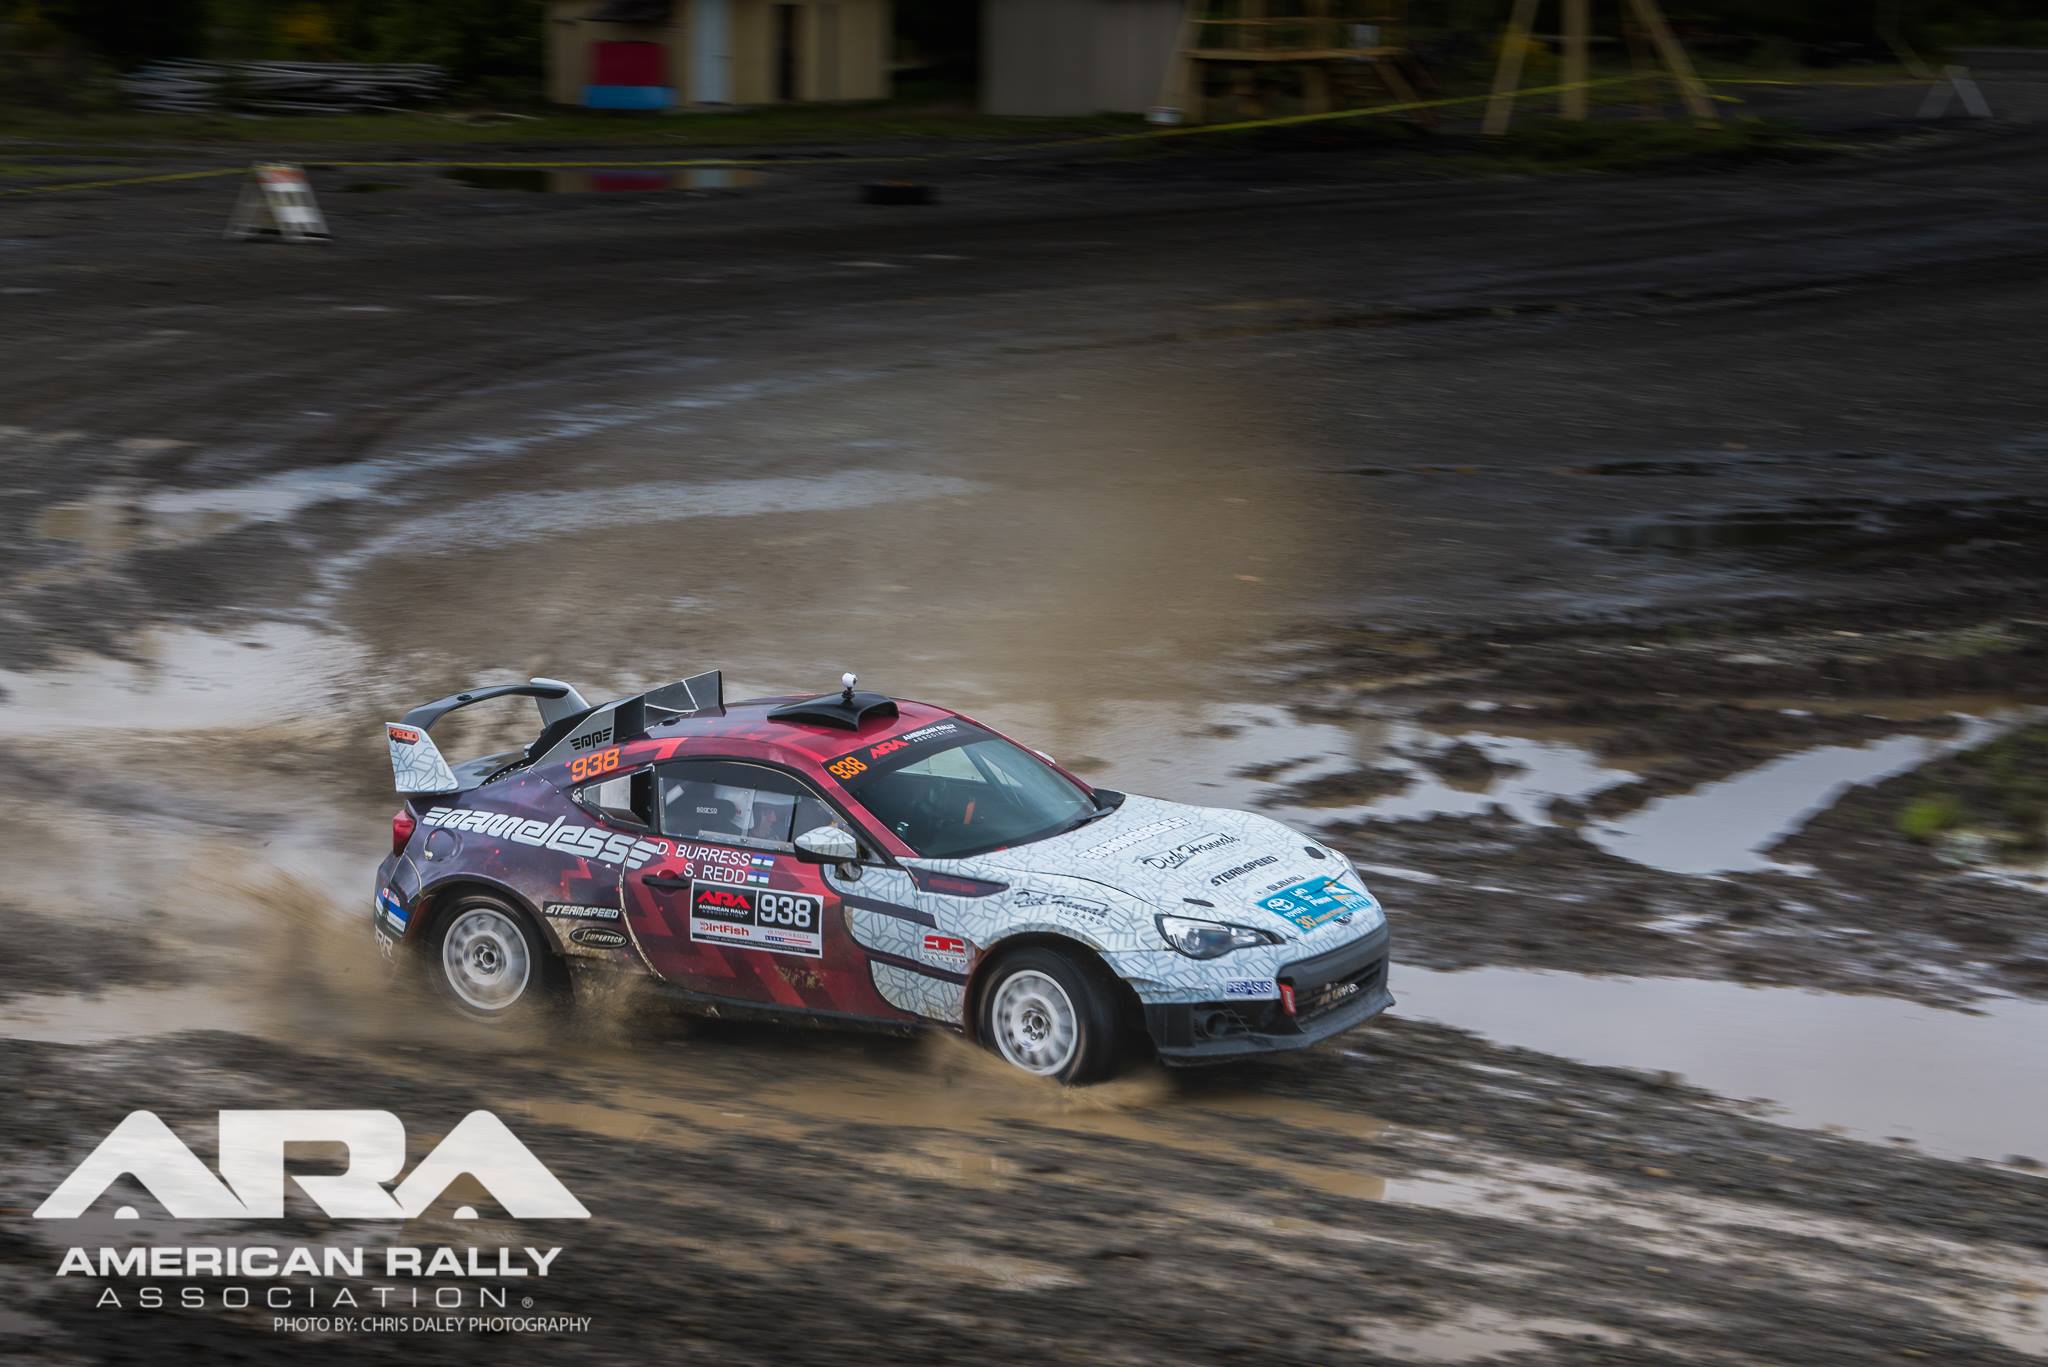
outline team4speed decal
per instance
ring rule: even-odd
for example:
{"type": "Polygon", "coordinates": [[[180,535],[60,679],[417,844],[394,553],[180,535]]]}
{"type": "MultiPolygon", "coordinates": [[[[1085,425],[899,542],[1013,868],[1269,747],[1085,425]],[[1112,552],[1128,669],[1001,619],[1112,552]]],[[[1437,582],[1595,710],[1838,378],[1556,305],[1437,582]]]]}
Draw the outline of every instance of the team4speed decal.
{"type": "Polygon", "coordinates": [[[1310,931],[1328,922],[1353,913],[1372,909],[1376,904],[1368,894],[1347,887],[1332,877],[1318,877],[1294,884],[1262,898],[1259,905],[1289,921],[1303,931],[1310,931]]]}
{"type": "Polygon", "coordinates": [[[690,938],[695,941],[819,958],[823,957],[823,899],[815,894],[782,891],[693,880],[690,898],[690,938]]]}

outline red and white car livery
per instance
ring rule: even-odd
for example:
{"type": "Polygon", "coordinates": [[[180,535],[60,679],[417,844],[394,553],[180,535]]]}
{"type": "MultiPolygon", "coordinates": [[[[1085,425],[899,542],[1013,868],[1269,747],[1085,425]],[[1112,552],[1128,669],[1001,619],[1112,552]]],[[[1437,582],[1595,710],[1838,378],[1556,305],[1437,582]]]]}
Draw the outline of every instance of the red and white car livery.
{"type": "Polygon", "coordinates": [[[1177,804],[1090,786],[1041,755],[954,711],[857,691],[849,674],[839,694],[726,703],[716,672],[594,708],[557,680],[477,688],[414,709],[386,731],[403,806],[393,819],[393,850],[378,871],[374,925],[387,951],[417,953],[438,989],[465,1014],[494,1021],[566,1006],[577,974],[635,974],[690,1008],[882,1029],[963,1029],[1023,1069],[1073,1083],[1102,1077],[1145,1042],[1167,1063],[1189,1063],[1306,1046],[1359,1024],[1387,1008],[1388,931],[1382,910],[1343,855],[1262,815],[1177,804]],[[525,749],[449,765],[428,733],[448,712],[506,695],[535,699],[543,730],[525,749]]]}

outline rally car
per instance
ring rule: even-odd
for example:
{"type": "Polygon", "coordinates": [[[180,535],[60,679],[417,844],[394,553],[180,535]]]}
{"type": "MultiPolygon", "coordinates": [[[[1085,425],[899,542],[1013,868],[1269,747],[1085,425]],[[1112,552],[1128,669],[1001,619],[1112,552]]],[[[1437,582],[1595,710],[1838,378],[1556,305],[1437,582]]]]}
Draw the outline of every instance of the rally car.
{"type": "Polygon", "coordinates": [[[1021,1069],[1072,1084],[1097,1079],[1146,1042],[1169,1064],[1195,1063],[1307,1046],[1360,1024],[1388,1007],[1388,930],[1382,910],[1343,854],[1263,816],[1163,801],[1088,785],[1047,757],[946,708],[859,691],[849,673],[837,693],[727,703],[715,671],[596,707],[559,680],[479,687],[414,708],[386,731],[402,805],[376,882],[374,929],[387,954],[419,963],[455,1010],[490,1021],[562,1008],[572,974],[630,974],[701,1013],[904,1030],[932,1027],[963,1030],[1021,1069]],[[451,765],[428,734],[451,711],[508,695],[536,701],[542,730],[526,748],[451,765]]]}

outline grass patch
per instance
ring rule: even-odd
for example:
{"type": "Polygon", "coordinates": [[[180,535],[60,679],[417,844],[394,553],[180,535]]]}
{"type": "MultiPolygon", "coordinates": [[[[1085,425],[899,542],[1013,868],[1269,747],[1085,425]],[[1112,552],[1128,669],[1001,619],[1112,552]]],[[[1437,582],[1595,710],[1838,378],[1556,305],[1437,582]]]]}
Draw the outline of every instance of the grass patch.
{"type": "Polygon", "coordinates": [[[1662,169],[1714,169],[1768,161],[1806,161],[1837,154],[1846,145],[1818,139],[1775,119],[1741,119],[1700,127],[1686,122],[1604,118],[1577,122],[1548,117],[1520,119],[1500,137],[1434,130],[1389,117],[1305,123],[1189,137],[1106,145],[1101,155],[1129,160],[1322,153],[1397,157],[1421,169],[1471,175],[1508,174],[1621,173],[1662,169]]]}
{"type": "Polygon", "coordinates": [[[2025,726],[1942,765],[1939,783],[1930,782],[1898,808],[1894,818],[1897,829],[1912,840],[1928,841],[1950,831],[1966,829],[1984,832],[2007,857],[2032,857],[2048,852],[2048,725],[2025,726]]]}
{"type": "Polygon", "coordinates": [[[1106,115],[1079,118],[1023,119],[985,115],[959,102],[894,101],[843,105],[785,105],[749,110],[646,115],[563,109],[509,120],[445,110],[382,114],[252,118],[220,114],[155,113],[136,111],[72,114],[0,106],[0,136],[70,148],[111,144],[128,151],[163,144],[232,146],[356,146],[571,145],[678,149],[811,143],[852,144],[913,140],[1037,141],[1143,127],[1136,116],[1106,115]]]}
{"type": "Polygon", "coordinates": [[[1914,799],[1899,810],[1895,824],[1901,833],[1913,840],[1927,842],[1964,824],[1965,810],[1961,802],[1951,794],[1939,794],[1914,799]]]}
{"type": "Polygon", "coordinates": [[[1499,138],[1461,139],[1461,149],[1445,161],[1473,169],[1513,173],[1624,172],[1685,166],[1713,168],[1771,160],[1802,161],[1833,154],[1840,146],[1805,134],[1789,124],[1767,119],[1726,120],[1706,127],[1678,121],[1591,120],[1578,123],[1553,118],[1518,122],[1499,138]]]}

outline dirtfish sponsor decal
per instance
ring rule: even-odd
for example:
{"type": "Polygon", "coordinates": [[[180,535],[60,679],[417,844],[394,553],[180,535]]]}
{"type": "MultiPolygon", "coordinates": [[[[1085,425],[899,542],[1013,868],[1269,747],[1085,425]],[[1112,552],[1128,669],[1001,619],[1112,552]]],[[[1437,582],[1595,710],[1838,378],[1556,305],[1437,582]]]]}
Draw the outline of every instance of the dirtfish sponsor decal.
{"type": "MultiPolygon", "coordinates": [[[[154,1112],[130,1112],[33,1212],[37,1220],[66,1221],[89,1215],[123,1179],[152,1198],[151,1219],[220,1221],[304,1220],[303,1211],[286,1209],[287,1185],[333,1220],[400,1222],[428,1213],[458,1180],[484,1193],[513,1221],[587,1219],[591,1213],[495,1115],[475,1110],[458,1122],[401,1181],[407,1158],[405,1128],[397,1116],[383,1110],[244,1110],[219,1112],[216,1174],[154,1112]],[[313,1143],[341,1146],[340,1171],[286,1173],[287,1146],[313,1143]]],[[[591,1317],[536,1309],[534,1295],[520,1295],[515,1312],[510,1282],[538,1291],[564,1249],[508,1244],[495,1237],[471,1246],[391,1244],[381,1234],[358,1246],[326,1239],[313,1244],[161,1243],[141,1239],[145,1226],[115,1224],[111,1243],[65,1248],[53,1275],[99,1282],[96,1309],[271,1309],[273,1331],[321,1333],[443,1332],[582,1333],[591,1317]]],[[[144,1219],[136,1205],[119,1204],[112,1213],[117,1223],[144,1219]]],[[[477,1209],[464,1203],[451,1212],[456,1221],[480,1219],[477,1209]]],[[[107,1226],[95,1224],[92,1233],[107,1239],[107,1226]]]]}

